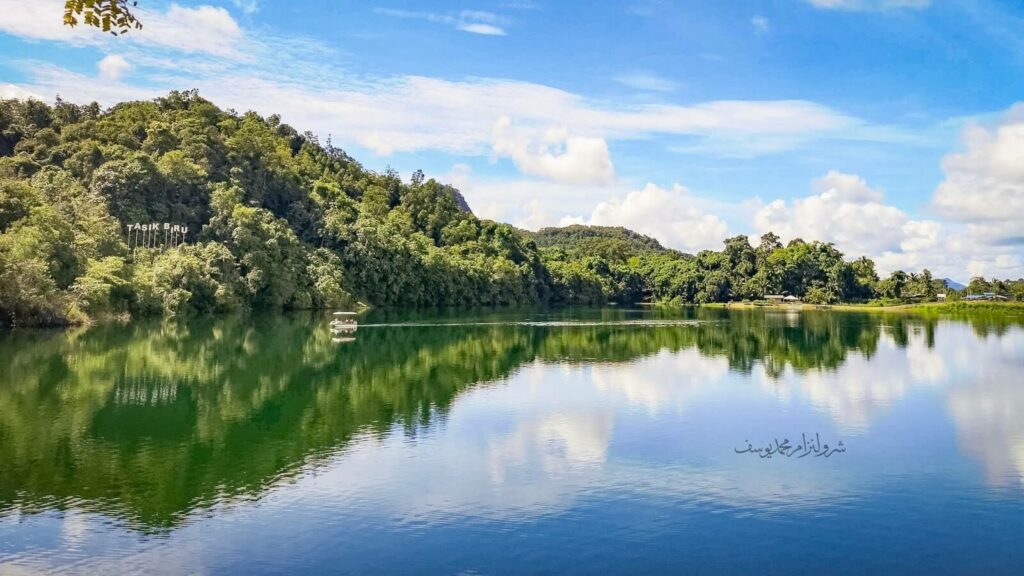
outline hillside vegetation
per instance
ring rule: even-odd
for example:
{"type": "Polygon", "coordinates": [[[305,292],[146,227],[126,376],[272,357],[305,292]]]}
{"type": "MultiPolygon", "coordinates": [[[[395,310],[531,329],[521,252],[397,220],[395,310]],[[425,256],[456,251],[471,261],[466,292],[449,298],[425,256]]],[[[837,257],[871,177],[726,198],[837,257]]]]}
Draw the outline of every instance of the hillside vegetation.
{"type": "Polygon", "coordinates": [[[562,227],[548,227],[535,232],[523,230],[521,232],[536,243],[536,245],[553,258],[563,259],[590,256],[598,256],[610,262],[625,262],[635,256],[671,253],[681,256],[686,256],[681,253],[663,247],[658,240],[622,227],[575,225],[562,227]]]}
{"type": "Polygon", "coordinates": [[[930,275],[897,274],[880,282],[869,259],[846,262],[833,245],[795,240],[784,246],[770,233],[754,249],[744,235],[728,239],[722,252],[704,251],[692,257],[664,248],[655,240],[624,229],[574,226],[525,234],[509,225],[476,218],[456,189],[415,172],[407,183],[391,170],[376,174],[340,150],[282,123],[279,117],[222,110],[192,92],[174,92],[157,100],[121,103],[105,110],[95,103],[82,106],[58,100],[53,107],[38,101],[0,100],[0,323],[12,325],[64,324],[111,317],[172,316],[250,309],[287,309],[348,306],[359,301],[381,306],[449,306],[628,303],[655,300],[698,303],[757,298],[783,290],[813,301],[830,302],[933,293],[930,275]],[[139,248],[127,225],[165,223],[188,229],[177,241],[139,248]]]}

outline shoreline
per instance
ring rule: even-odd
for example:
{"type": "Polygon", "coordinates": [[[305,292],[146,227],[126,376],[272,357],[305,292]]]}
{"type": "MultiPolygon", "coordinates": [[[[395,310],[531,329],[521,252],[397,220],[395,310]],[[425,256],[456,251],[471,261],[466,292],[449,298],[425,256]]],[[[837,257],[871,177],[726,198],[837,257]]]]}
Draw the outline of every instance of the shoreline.
{"type": "Polygon", "coordinates": [[[761,304],[745,301],[743,302],[713,303],[701,305],[706,307],[727,309],[732,308],[746,309],[789,310],[803,311],[812,310],[840,311],[879,312],[953,313],[986,313],[1004,315],[1024,315],[1024,302],[1010,301],[1004,302],[982,301],[932,302],[884,305],[849,303],[831,304],[812,304],[804,303],[782,304],[761,304]]]}

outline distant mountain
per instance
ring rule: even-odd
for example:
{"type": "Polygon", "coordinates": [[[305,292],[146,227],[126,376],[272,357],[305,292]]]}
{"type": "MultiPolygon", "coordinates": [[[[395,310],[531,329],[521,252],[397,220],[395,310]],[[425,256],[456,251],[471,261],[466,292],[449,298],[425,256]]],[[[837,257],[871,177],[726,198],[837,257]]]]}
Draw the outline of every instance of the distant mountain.
{"type": "Polygon", "coordinates": [[[954,289],[960,291],[965,289],[966,287],[965,285],[948,278],[944,278],[943,281],[947,288],[954,289]]]}
{"type": "Polygon", "coordinates": [[[624,261],[634,256],[656,254],[673,254],[683,258],[690,256],[663,246],[656,239],[633,231],[623,227],[575,225],[560,227],[548,227],[535,232],[523,230],[523,234],[534,241],[540,249],[562,249],[570,257],[600,256],[610,261],[624,261]]]}

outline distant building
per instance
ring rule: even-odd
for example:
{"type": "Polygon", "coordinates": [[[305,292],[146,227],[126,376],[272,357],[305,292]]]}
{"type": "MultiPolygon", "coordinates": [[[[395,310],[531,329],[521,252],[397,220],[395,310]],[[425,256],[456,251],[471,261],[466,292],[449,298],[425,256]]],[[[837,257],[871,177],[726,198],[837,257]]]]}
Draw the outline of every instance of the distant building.
{"type": "Polygon", "coordinates": [[[936,294],[936,296],[937,300],[941,301],[945,301],[947,297],[946,293],[938,293],[940,294],[936,294]]]}
{"type": "Polygon", "coordinates": [[[801,300],[797,297],[792,295],[788,295],[784,297],[783,296],[783,301],[788,302],[797,302],[801,300]]]}
{"type": "Polygon", "coordinates": [[[1008,299],[1003,296],[996,294],[992,292],[987,292],[980,294],[966,295],[963,299],[970,301],[1004,301],[1008,299]]]}
{"type": "Polygon", "coordinates": [[[785,296],[781,295],[765,295],[765,299],[766,301],[778,303],[776,302],[782,302],[785,298],[785,296]]]}

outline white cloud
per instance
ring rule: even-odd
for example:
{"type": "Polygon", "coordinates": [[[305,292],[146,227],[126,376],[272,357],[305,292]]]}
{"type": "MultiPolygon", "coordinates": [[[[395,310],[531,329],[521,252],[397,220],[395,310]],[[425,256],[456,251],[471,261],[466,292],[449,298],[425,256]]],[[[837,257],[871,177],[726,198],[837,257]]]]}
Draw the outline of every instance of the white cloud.
{"type": "Polygon", "coordinates": [[[676,90],[680,85],[676,82],[649,72],[641,71],[636,71],[629,73],[620,75],[613,78],[614,81],[627,87],[642,91],[671,92],[676,90]]]}
{"type": "Polygon", "coordinates": [[[941,226],[938,222],[930,221],[916,221],[912,220],[906,222],[901,229],[903,237],[900,243],[900,250],[907,252],[914,252],[928,250],[938,245],[941,226]]]}
{"type": "Polygon", "coordinates": [[[542,201],[537,199],[529,200],[525,205],[525,215],[514,222],[515,226],[523,229],[535,231],[545,227],[554,226],[558,225],[557,219],[553,217],[542,201]]]}
{"type": "Polygon", "coordinates": [[[842,251],[851,256],[867,255],[876,256],[909,248],[922,249],[934,246],[937,234],[937,223],[911,220],[905,212],[884,202],[883,192],[870,187],[859,176],[832,171],[814,182],[815,195],[791,200],[776,200],[763,207],[755,216],[755,226],[761,233],[772,231],[787,239],[799,238],[832,242],[842,251]]]}
{"type": "Polygon", "coordinates": [[[761,16],[755,16],[751,19],[751,23],[754,27],[755,35],[762,36],[767,35],[770,31],[770,24],[768,18],[761,16]]]}
{"type": "Polygon", "coordinates": [[[458,30],[477,34],[486,35],[504,36],[506,33],[503,29],[493,25],[478,23],[462,23],[457,26],[458,30]]]}
{"type": "Polygon", "coordinates": [[[441,180],[452,184],[463,194],[477,216],[482,218],[510,222],[520,227],[531,229],[568,223],[582,223],[582,218],[576,215],[589,210],[604,196],[627,192],[628,187],[617,181],[596,189],[593,185],[565,183],[531,178],[477,177],[468,164],[455,164],[446,174],[440,175],[441,180]]]}
{"type": "Polygon", "coordinates": [[[240,57],[238,43],[245,36],[237,23],[223,7],[201,6],[193,8],[183,7],[172,3],[166,14],[140,12],[140,17],[145,19],[145,33],[132,36],[143,43],[152,43],[186,52],[201,52],[222,57],[240,57]]]}
{"type": "Polygon", "coordinates": [[[578,95],[535,83],[485,79],[454,81],[412,76],[349,84],[336,77],[334,86],[305,83],[286,83],[278,78],[247,75],[228,77],[222,74],[214,78],[195,78],[189,83],[222,105],[243,109],[253,108],[281,113],[293,123],[345,135],[353,142],[384,155],[399,151],[439,150],[452,153],[478,155],[489,152],[495,121],[506,116],[523,129],[538,131],[559,125],[575,136],[606,139],[646,137],[657,133],[703,136],[806,138],[821,135],[839,136],[840,129],[858,124],[856,120],[816,104],[799,101],[716,101],[691,105],[597,106],[578,95]],[[260,94],[259,102],[253,100],[253,94],[260,94]]]}
{"type": "Polygon", "coordinates": [[[502,117],[496,122],[493,130],[492,147],[495,155],[510,157],[522,173],[548,178],[557,182],[604,184],[612,181],[615,176],[607,145],[603,138],[585,137],[571,135],[566,128],[549,128],[537,139],[527,131],[515,129],[508,117],[502,117]]]}
{"type": "Polygon", "coordinates": [[[122,56],[118,55],[108,55],[97,63],[100,78],[112,81],[118,81],[127,73],[132,69],[132,65],[122,56]]]}
{"type": "Polygon", "coordinates": [[[1024,237],[1024,141],[1024,102],[1010,109],[997,126],[990,129],[978,124],[968,125],[963,134],[964,150],[943,157],[942,166],[947,178],[935,190],[933,204],[940,214],[952,220],[974,224],[984,224],[989,232],[1000,227],[1012,237],[1024,237]]]}
{"type": "Polygon", "coordinates": [[[690,252],[696,252],[703,249],[718,249],[727,234],[727,227],[724,221],[717,216],[702,211],[700,205],[701,201],[693,197],[683,186],[676,184],[670,189],[665,189],[649,182],[643,189],[629,192],[623,200],[613,199],[598,203],[586,224],[598,225],[622,226],[655,238],[666,246],[690,252]]]}
{"type": "Polygon", "coordinates": [[[381,15],[399,18],[416,19],[447,25],[461,31],[482,35],[503,36],[507,33],[503,27],[507,25],[508,19],[490,12],[471,10],[464,10],[456,14],[444,14],[383,8],[378,8],[374,11],[381,15]]]}
{"type": "Polygon", "coordinates": [[[468,165],[461,162],[452,166],[449,172],[440,177],[439,181],[447,183],[459,190],[470,205],[474,214],[479,218],[497,221],[507,221],[508,205],[508,198],[487,196],[481,193],[481,188],[486,190],[491,187],[486,184],[479,186],[472,177],[472,168],[468,165]]]}
{"type": "MultiPolygon", "coordinates": [[[[687,104],[640,104],[591,101],[580,95],[536,83],[480,78],[453,81],[417,76],[381,78],[352,76],[330,65],[322,45],[298,37],[277,38],[245,33],[224,9],[207,6],[184,8],[172,4],[166,13],[145,13],[145,33],[118,38],[118,51],[135,66],[132,86],[112,87],[54,67],[22,64],[30,80],[19,86],[31,92],[81,100],[97,98],[106,105],[142,93],[154,95],[191,86],[223,107],[280,114],[291,124],[334,134],[339,146],[359,145],[381,155],[429,150],[466,155],[484,155],[492,152],[493,127],[498,118],[509,117],[516,127],[537,134],[556,126],[565,128],[575,147],[591,144],[591,154],[602,154],[602,142],[627,138],[647,138],[659,134],[691,136],[706,142],[730,142],[729,150],[743,149],[744,143],[759,143],[749,155],[791,147],[815,137],[843,138],[863,122],[817,103],[795,100],[763,101],[716,101],[687,104]],[[290,73],[283,77],[279,70],[286,64],[290,73]]],[[[87,42],[107,47],[108,38],[92,31],[66,29],[42,12],[21,22],[5,19],[0,25],[22,37],[70,42],[87,42]],[[44,31],[32,28],[38,21],[46,22],[44,31]]],[[[464,11],[455,16],[377,9],[391,16],[436,19],[452,25],[470,23],[502,27],[503,18],[488,12],[464,11]]],[[[646,81],[648,88],[668,88],[664,82],[633,78],[646,81]]],[[[14,0],[0,0],[1,8],[14,0]]]]}
{"type": "Polygon", "coordinates": [[[97,38],[105,39],[108,35],[96,33],[92,30],[80,25],[73,28],[64,25],[60,16],[63,14],[63,2],[59,0],[38,0],[31,2],[15,0],[0,0],[0,13],[5,14],[0,20],[0,31],[23,38],[38,40],[57,40],[79,44],[90,42],[95,42],[97,38]]]}
{"type": "Polygon", "coordinates": [[[59,41],[79,45],[113,45],[113,43],[166,48],[186,53],[201,53],[221,57],[244,58],[245,52],[239,48],[245,34],[224,8],[211,6],[183,7],[173,3],[163,12],[140,8],[135,11],[144,25],[144,31],[136,31],[114,38],[110,35],[82,25],[71,28],[62,23],[63,4],[62,0],[38,0],[28,3],[17,0],[0,0],[0,11],[4,16],[0,21],[0,31],[26,39],[59,41]]]}
{"type": "Polygon", "coordinates": [[[253,14],[259,10],[259,0],[232,0],[232,3],[241,11],[246,14],[253,14]]]}
{"type": "Polygon", "coordinates": [[[817,8],[853,11],[880,11],[896,9],[920,9],[928,7],[931,3],[931,0],[808,0],[811,5],[817,8]]]}
{"type": "Polygon", "coordinates": [[[807,241],[815,240],[835,243],[837,248],[849,257],[867,256],[875,260],[879,273],[885,275],[895,270],[916,271],[928,268],[938,277],[949,277],[963,281],[976,275],[1017,278],[1024,274],[1024,265],[1015,246],[1006,241],[1009,236],[1023,237],[1020,218],[997,224],[983,223],[965,225],[957,222],[913,219],[902,210],[886,203],[882,192],[871,187],[859,176],[832,171],[814,182],[815,195],[789,200],[775,200],[761,207],[753,217],[754,227],[759,233],[773,231],[787,240],[799,237],[807,241]]]}
{"type": "Polygon", "coordinates": [[[37,94],[24,89],[13,84],[0,84],[0,99],[23,99],[21,100],[32,98],[39,100],[44,100],[46,99],[37,94]]]}
{"type": "Polygon", "coordinates": [[[43,62],[32,62],[31,72],[36,83],[18,88],[44,101],[48,101],[58,94],[63,98],[76,103],[98,102],[102,104],[112,104],[120,101],[150,99],[167,93],[171,88],[144,88],[135,86],[130,83],[113,83],[95,76],[88,76],[76,73],[43,62]]]}
{"type": "Polygon", "coordinates": [[[1015,278],[1024,276],[1024,267],[1020,249],[1024,242],[1024,104],[1016,104],[995,125],[988,127],[975,123],[964,129],[962,150],[945,155],[941,163],[946,176],[936,189],[932,199],[932,207],[947,220],[930,249],[910,242],[903,253],[887,254],[879,259],[880,266],[910,269],[926,266],[942,270],[944,274],[966,279],[972,276],[1015,278]]]}

